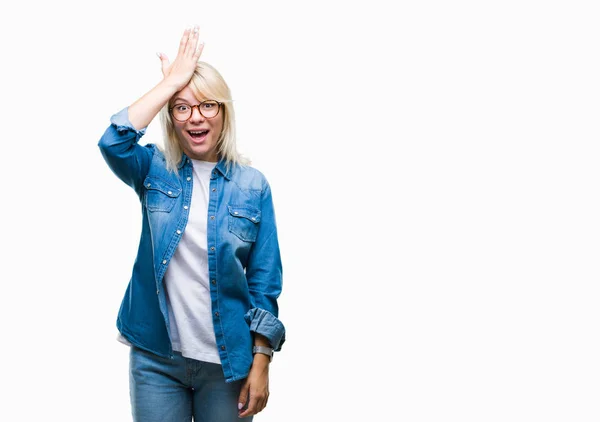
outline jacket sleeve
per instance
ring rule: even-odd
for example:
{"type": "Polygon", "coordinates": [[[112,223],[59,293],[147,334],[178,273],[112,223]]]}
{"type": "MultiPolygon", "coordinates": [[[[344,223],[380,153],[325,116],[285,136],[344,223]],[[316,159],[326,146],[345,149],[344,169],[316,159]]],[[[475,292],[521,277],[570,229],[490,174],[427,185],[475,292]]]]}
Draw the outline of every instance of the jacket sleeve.
{"type": "Polygon", "coordinates": [[[141,137],[145,134],[146,128],[137,131],[130,122],[128,118],[128,107],[110,117],[111,124],[105,131],[98,144],[103,157],[111,170],[125,183],[130,186],[140,195],[144,179],[149,170],[153,152],[151,145],[143,147],[138,144],[141,137]]]}
{"type": "Polygon", "coordinates": [[[261,220],[256,240],[250,253],[246,270],[246,276],[252,303],[252,308],[245,314],[245,320],[250,325],[250,330],[266,337],[275,351],[279,351],[285,340],[285,327],[278,318],[278,309],[277,300],[282,290],[282,269],[275,218],[270,186],[265,180],[261,196],[261,220]]]}

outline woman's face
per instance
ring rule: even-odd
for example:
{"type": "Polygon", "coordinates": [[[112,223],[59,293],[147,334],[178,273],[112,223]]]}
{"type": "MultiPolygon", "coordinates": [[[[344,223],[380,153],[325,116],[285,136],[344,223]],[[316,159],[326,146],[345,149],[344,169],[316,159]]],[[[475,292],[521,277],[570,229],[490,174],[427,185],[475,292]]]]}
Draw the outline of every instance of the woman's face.
{"type": "Polygon", "coordinates": [[[219,110],[219,112],[214,118],[208,118],[204,117],[195,106],[208,98],[197,99],[189,86],[186,87],[174,95],[173,99],[170,103],[172,107],[182,104],[192,106],[192,114],[186,122],[181,122],[172,118],[174,129],[179,139],[180,145],[183,150],[188,157],[193,159],[212,162],[218,162],[217,145],[217,141],[223,129],[223,110],[219,110]]]}

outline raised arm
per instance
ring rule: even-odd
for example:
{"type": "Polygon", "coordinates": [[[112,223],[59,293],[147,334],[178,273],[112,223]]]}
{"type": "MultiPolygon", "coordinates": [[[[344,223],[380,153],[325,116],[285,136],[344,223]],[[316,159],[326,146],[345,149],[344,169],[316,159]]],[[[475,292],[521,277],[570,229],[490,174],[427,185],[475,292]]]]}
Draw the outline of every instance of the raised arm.
{"type": "Polygon", "coordinates": [[[186,29],[181,39],[177,56],[173,63],[169,63],[167,56],[161,53],[158,54],[162,64],[163,80],[151,90],[135,102],[129,108],[129,120],[136,130],[147,127],[153,119],[174,94],[184,88],[189,82],[196,68],[197,63],[203,50],[203,44],[198,44],[198,28],[194,26],[193,30],[186,29]]]}
{"type": "Polygon", "coordinates": [[[111,124],[102,137],[98,144],[105,160],[113,172],[124,182],[136,190],[140,194],[141,184],[148,170],[152,154],[151,150],[138,145],[138,141],[144,134],[147,127],[174,94],[182,89],[189,83],[203,49],[203,44],[198,44],[198,27],[185,30],[181,39],[177,56],[171,64],[165,54],[159,54],[162,66],[163,79],[157,85],[128,107],[111,117],[111,124]]]}

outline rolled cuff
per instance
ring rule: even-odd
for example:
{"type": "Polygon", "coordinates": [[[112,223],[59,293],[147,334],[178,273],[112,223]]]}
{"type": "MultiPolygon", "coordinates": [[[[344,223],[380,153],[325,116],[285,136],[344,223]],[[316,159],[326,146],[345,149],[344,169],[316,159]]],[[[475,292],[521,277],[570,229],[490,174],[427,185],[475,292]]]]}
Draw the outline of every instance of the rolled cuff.
{"type": "Polygon", "coordinates": [[[139,138],[144,135],[147,128],[143,128],[139,130],[135,129],[131,122],[129,121],[128,114],[128,106],[117,113],[111,116],[110,121],[112,125],[116,127],[117,131],[121,132],[128,131],[132,131],[136,133],[139,138]]]}
{"type": "Polygon", "coordinates": [[[245,314],[244,319],[249,325],[250,331],[260,334],[267,338],[275,351],[281,350],[281,347],[285,341],[285,328],[281,321],[270,312],[259,308],[252,308],[245,314]]]}

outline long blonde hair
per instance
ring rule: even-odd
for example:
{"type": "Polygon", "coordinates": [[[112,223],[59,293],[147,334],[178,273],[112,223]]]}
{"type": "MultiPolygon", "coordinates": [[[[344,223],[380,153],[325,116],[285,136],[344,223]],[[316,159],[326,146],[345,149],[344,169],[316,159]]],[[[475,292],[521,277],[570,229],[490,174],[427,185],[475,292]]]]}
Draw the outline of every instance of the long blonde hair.
{"type": "MultiPolygon", "coordinates": [[[[220,159],[224,159],[228,168],[233,164],[246,165],[251,164],[249,160],[238,152],[236,143],[235,115],[230,90],[221,74],[211,65],[205,62],[199,61],[195,71],[190,81],[189,86],[197,98],[206,98],[218,101],[222,103],[220,112],[223,113],[223,129],[217,141],[217,153],[220,159]]],[[[164,152],[168,169],[175,172],[181,160],[183,151],[180,145],[169,110],[171,100],[160,110],[160,119],[164,134],[164,152]]]]}

